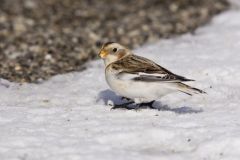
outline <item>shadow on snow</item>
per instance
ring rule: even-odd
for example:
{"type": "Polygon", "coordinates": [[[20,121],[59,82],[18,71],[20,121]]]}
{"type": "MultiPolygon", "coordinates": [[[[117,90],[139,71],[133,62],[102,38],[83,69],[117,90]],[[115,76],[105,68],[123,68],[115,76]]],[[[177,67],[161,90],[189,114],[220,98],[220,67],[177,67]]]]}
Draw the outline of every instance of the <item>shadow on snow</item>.
{"type": "MultiPolygon", "coordinates": [[[[167,105],[165,105],[160,102],[156,101],[154,104],[154,108],[157,110],[162,111],[170,111],[178,114],[182,114],[197,113],[203,112],[203,110],[201,109],[194,109],[190,107],[185,106],[181,107],[172,108],[167,105]]],[[[109,101],[112,101],[114,105],[115,104],[120,104],[125,103],[128,101],[120,99],[122,98],[122,97],[115,94],[113,91],[109,90],[103,90],[98,94],[98,98],[97,101],[103,100],[103,101],[105,105],[109,105],[109,101]]],[[[137,104],[133,105],[136,106],[136,105],[137,104]]],[[[142,106],[141,109],[143,109],[142,106]]],[[[144,109],[146,109],[145,107],[144,109]]]]}

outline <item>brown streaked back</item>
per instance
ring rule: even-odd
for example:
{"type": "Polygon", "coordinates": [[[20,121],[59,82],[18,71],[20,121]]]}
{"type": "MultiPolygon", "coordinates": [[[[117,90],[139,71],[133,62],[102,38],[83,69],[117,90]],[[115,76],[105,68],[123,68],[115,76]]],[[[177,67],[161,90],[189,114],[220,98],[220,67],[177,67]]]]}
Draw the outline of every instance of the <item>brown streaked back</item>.
{"type": "MultiPolygon", "coordinates": [[[[140,72],[148,74],[165,74],[165,76],[163,77],[154,76],[154,78],[156,78],[159,80],[164,81],[194,81],[178,75],[177,75],[164,68],[152,61],[146,58],[135,55],[129,55],[111,64],[112,69],[118,70],[120,71],[119,74],[125,73],[136,74],[140,73],[140,72]]],[[[141,80],[143,77],[144,76],[141,76],[141,80]]],[[[150,76],[146,77],[147,78],[150,76]]]]}

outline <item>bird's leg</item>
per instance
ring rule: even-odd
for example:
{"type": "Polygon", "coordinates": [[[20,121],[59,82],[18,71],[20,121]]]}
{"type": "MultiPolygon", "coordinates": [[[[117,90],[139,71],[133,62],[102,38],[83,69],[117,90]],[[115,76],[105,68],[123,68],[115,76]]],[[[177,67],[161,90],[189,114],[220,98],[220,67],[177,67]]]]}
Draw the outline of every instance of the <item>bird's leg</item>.
{"type": "Polygon", "coordinates": [[[139,108],[143,106],[146,106],[152,109],[154,109],[153,104],[155,101],[154,99],[153,101],[145,103],[141,103],[139,104],[139,108]]]}
{"type": "Polygon", "coordinates": [[[124,104],[118,104],[114,105],[111,109],[117,109],[122,108],[129,109],[133,109],[130,107],[128,107],[128,105],[134,103],[134,101],[130,101],[132,102],[122,103],[124,104]]]}

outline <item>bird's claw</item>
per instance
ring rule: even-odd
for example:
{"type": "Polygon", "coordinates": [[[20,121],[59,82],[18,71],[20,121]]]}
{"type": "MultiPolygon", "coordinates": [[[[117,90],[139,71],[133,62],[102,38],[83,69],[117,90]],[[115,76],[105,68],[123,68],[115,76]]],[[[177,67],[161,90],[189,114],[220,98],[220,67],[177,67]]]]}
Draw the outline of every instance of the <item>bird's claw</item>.
{"type": "Polygon", "coordinates": [[[127,106],[134,103],[132,100],[131,102],[129,102],[127,103],[114,105],[111,109],[111,110],[118,109],[123,109],[132,110],[136,110],[137,111],[141,109],[141,107],[146,106],[152,109],[154,109],[153,104],[155,101],[147,102],[149,103],[144,103],[136,104],[136,106],[134,107],[127,106]]]}
{"type": "Polygon", "coordinates": [[[140,109],[142,106],[146,106],[150,108],[151,109],[156,109],[153,107],[153,103],[156,101],[153,101],[145,103],[140,103],[139,106],[140,109]]]}
{"type": "Polygon", "coordinates": [[[132,101],[130,102],[127,103],[114,105],[111,109],[111,110],[116,109],[121,109],[119,108],[123,109],[127,109],[129,110],[132,108],[127,105],[129,105],[135,102],[132,101]]]}

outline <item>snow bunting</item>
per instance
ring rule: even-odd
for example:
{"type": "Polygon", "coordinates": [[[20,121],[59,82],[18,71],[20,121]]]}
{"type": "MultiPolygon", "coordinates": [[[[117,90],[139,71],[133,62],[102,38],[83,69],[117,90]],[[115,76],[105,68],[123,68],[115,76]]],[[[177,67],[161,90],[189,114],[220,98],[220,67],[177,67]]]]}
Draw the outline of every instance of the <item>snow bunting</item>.
{"type": "Polygon", "coordinates": [[[105,74],[106,80],[111,89],[120,95],[133,101],[127,103],[118,105],[114,105],[113,109],[118,108],[124,107],[125,108],[130,104],[135,103],[140,105],[137,106],[147,105],[152,108],[153,102],[161,97],[173,92],[178,91],[191,95],[205,92],[199,89],[190,86],[181,82],[194,81],[181,76],[177,75],[164,68],[152,61],[146,58],[138,56],[134,54],[128,49],[121,45],[117,43],[112,42],[108,42],[103,45],[98,55],[104,60],[105,66],[105,74]]]}

